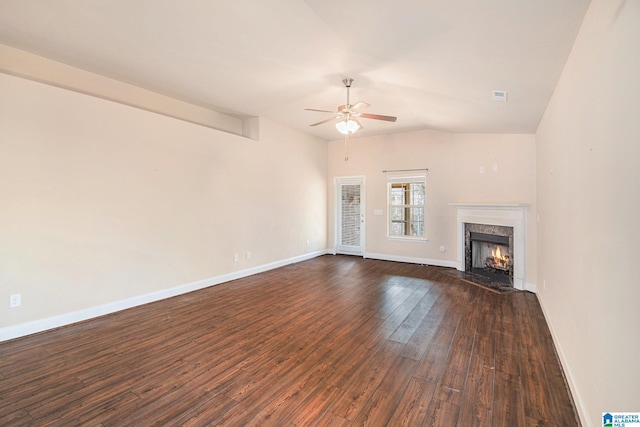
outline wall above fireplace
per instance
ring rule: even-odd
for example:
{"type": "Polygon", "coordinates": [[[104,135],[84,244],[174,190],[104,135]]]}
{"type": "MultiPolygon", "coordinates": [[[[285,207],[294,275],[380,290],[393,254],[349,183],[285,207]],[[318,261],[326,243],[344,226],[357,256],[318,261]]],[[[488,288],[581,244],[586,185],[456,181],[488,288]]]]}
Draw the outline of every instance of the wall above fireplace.
{"type": "Polygon", "coordinates": [[[529,205],[520,203],[512,204],[484,204],[454,203],[457,210],[457,269],[465,272],[465,224],[478,224],[513,227],[513,255],[514,259],[513,270],[513,285],[516,289],[525,290],[526,286],[526,244],[525,240],[526,220],[526,215],[529,205]]]}

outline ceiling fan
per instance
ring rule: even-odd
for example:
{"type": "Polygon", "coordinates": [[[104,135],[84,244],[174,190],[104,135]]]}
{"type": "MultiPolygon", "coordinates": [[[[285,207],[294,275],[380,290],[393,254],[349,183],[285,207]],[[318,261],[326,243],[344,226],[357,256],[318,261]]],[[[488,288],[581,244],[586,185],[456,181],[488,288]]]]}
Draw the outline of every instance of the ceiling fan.
{"type": "Polygon", "coordinates": [[[342,81],[347,89],[347,100],[345,105],[339,106],[337,111],[333,111],[307,108],[306,110],[333,114],[333,117],[320,121],[309,126],[315,126],[326,123],[335,121],[337,130],[346,136],[350,133],[354,133],[363,126],[359,119],[362,118],[395,122],[398,118],[391,116],[381,115],[361,112],[360,110],[370,107],[370,104],[363,102],[358,102],[354,105],[350,105],[349,92],[353,79],[347,78],[342,81]]]}

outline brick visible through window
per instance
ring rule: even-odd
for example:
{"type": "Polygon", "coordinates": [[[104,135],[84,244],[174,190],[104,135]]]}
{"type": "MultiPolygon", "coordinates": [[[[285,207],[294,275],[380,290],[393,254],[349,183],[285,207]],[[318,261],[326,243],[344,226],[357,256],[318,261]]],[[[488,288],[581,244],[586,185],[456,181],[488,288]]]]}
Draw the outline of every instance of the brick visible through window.
{"type": "Polygon", "coordinates": [[[342,191],[341,197],[342,199],[342,210],[341,214],[342,222],[341,244],[351,246],[360,246],[360,209],[360,184],[356,185],[341,185],[342,191]]]}

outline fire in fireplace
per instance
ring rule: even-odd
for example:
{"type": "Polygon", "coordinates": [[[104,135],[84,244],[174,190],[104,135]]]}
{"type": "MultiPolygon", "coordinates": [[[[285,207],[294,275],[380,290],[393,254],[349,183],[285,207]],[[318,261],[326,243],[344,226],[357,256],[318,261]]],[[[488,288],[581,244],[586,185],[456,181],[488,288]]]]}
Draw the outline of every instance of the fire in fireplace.
{"type": "Polygon", "coordinates": [[[504,248],[501,252],[501,246],[497,245],[494,249],[491,250],[491,256],[486,258],[485,266],[499,271],[508,272],[511,265],[510,257],[507,253],[503,254],[504,248]]]}

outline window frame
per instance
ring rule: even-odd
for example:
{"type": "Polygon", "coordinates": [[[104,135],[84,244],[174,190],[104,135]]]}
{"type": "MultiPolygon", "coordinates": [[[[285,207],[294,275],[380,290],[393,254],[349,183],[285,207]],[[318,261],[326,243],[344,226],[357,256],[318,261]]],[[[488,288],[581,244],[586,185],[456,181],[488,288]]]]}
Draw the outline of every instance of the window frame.
{"type": "Polygon", "coordinates": [[[398,173],[388,174],[387,179],[387,202],[386,235],[387,239],[392,240],[418,241],[422,242],[427,241],[426,230],[426,206],[427,202],[426,189],[426,170],[419,172],[413,172],[409,174],[405,173],[398,173]],[[400,235],[391,234],[392,226],[392,220],[391,215],[393,207],[404,207],[409,216],[405,218],[405,231],[412,222],[411,219],[411,209],[422,209],[422,228],[423,232],[422,236],[400,235]],[[405,192],[411,193],[411,184],[422,184],[424,187],[424,202],[421,204],[410,203],[406,203],[402,205],[392,205],[392,189],[398,185],[405,185],[405,192]]]}

